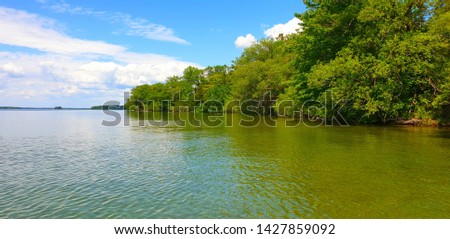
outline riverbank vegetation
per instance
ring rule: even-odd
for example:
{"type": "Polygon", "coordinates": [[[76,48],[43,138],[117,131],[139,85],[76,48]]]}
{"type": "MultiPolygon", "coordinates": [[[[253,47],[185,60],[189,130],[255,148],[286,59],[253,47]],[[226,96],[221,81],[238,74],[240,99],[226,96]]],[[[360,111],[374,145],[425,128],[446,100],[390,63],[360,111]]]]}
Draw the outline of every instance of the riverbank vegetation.
{"type": "Polygon", "coordinates": [[[413,0],[405,1],[383,0],[373,0],[359,1],[355,0],[329,1],[306,0],[307,11],[296,15],[302,22],[302,30],[297,33],[286,36],[281,35],[275,39],[263,39],[249,47],[229,66],[211,66],[204,69],[188,67],[181,76],[170,76],[165,83],[135,86],[132,90],[131,97],[125,107],[141,110],[194,110],[206,112],[232,112],[251,109],[253,113],[275,114],[287,116],[309,114],[314,116],[328,119],[338,114],[351,123],[377,123],[402,122],[436,122],[442,124],[450,123],[450,8],[448,0],[413,0]],[[232,103],[252,105],[254,107],[237,107],[232,103]]]}

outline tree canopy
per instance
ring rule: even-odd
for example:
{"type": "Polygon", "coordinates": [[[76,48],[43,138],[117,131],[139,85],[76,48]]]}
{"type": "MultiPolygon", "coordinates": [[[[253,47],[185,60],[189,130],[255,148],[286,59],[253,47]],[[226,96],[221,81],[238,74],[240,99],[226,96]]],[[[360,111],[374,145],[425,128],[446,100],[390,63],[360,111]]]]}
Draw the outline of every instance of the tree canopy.
{"type": "MultiPolygon", "coordinates": [[[[253,101],[258,102],[258,112],[285,115],[286,110],[279,107],[285,101],[292,101],[292,109],[287,113],[292,115],[296,111],[305,114],[304,107],[309,101],[327,102],[326,97],[332,97],[339,105],[339,112],[347,121],[355,123],[371,123],[396,121],[414,118],[450,122],[450,8],[448,0],[353,0],[331,1],[306,0],[307,11],[296,15],[302,22],[303,31],[286,36],[281,35],[276,39],[263,39],[244,50],[231,66],[211,66],[204,69],[188,67],[182,76],[169,77],[166,82],[152,85],[143,85],[133,88],[130,106],[134,105],[142,109],[151,101],[172,100],[172,107],[184,106],[191,110],[209,112],[213,106],[216,111],[240,111],[226,108],[227,102],[236,101],[244,102],[253,101]]],[[[336,107],[325,103],[323,108],[307,112],[323,118],[333,117],[328,113],[336,107]]],[[[171,110],[158,104],[158,109],[171,110]]]]}

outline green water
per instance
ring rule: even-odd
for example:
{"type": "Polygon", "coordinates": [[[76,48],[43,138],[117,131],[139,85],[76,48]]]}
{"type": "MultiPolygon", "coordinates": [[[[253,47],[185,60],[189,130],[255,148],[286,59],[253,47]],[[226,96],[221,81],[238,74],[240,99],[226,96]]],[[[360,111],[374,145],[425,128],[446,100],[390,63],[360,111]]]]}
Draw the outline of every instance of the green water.
{"type": "Polygon", "coordinates": [[[369,126],[347,127],[308,127],[302,124],[293,128],[284,127],[285,119],[276,119],[277,128],[262,123],[254,127],[239,127],[240,116],[232,117],[233,126],[202,127],[152,126],[138,127],[137,117],[131,117],[131,126],[104,127],[101,120],[112,120],[100,111],[0,111],[0,218],[450,218],[450,133],[449,129],[369,126]]]}

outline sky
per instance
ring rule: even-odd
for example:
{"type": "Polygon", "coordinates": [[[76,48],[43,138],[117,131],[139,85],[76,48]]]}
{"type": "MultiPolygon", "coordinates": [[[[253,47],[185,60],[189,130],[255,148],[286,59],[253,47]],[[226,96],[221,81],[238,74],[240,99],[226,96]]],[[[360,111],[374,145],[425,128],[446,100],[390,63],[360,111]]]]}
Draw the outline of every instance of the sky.
{"type": "Polygon", "coordinates": [[[226,1],[196,0],[141,0],[114,1],[98,0],[31,0],[25,1],[1,0],[0,8],[0,106],[45,107],[61,106],[66,107],[88,107],[102,104],[111,100],[123,102],[123,93],[138,85],[164,82],[167,77],[181,74],[186,67],[193,66],[201,68],[212,65],[229,65],[242,53],[243,49],[263,38],[277,37],[280,33],[290,34],[299,29],[299,21],[293,14],[302,12],[306,9],[301,0],[262,0],[256,1],[230,0],[226,1]]]}

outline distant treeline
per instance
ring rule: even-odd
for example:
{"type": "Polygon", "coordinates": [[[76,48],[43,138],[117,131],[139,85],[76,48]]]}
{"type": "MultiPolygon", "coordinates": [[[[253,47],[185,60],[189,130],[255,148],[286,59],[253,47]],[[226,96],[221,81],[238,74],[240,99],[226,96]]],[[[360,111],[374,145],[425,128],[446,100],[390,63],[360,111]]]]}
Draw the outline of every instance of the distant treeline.
{"type": "Polygon", "coordinates": [[[21,107],[17,107],[7,106],[0,106],[0,109],[21,109],[21,107]]]}
{"type": "Polygon", "coordinates": [[[306,114],[327,119],[335,116],[337,112],[350,123],[362,123],[395,122],[413,119],[442,123],[450,121],[450,23],[449,1],[430,0],[414,1],[345,0],[341,1],[327,1],[310,0],[304,1],[308,9],[303,13],[295,15],[303,22],[303,32],[286,36],[281,35],[276,39],[264,39],[245,49],[241,56],[235,60],[231,66],[213,66],[202,69],[188,67],[182,76],[170,76],[165,83],[136,86],[126,107],[138,110],[170,110],[225,111],[234,112],[251,109],[254,113],[266,113],[284,115],[306,114]],[[237,107],[234,102],[249,105],[253,107],[237,107]]]}
{"type": "Polygon", "coordinates": [[[91,110],[109,110],[107,109],[112,110],[123,110],[124,108],[124,106],[122,105],[99,105],[97,106],[93,106],[92,105],[91,110]]]}
{"type": "MultiPolygon", "coordinates": [[[[52,107],[54,108],[48,107],[20,107],[4,106],[0,106],[0,109],[7,109],[24,110],[87,110],[90,108],[64,108],[60,106],[52,107]]],[[[123,110],[123,107],[122,108],[123,110]]]]}
{"type": "Polygon", "coordinates": [[[0,106],[0,109],[5,109],[32,110],[78,110],[90,110],[88,109],[95,110],[104,110],[102,109],[108,110],[106,109],[115,110],[123,110],[125,106],[121,105],[99,105],[97,106],[93,106],[90,108],[64,108],[60,106],[52,107],[54,108],[46,107],[20,107],[4,106],[0,106]]]}

